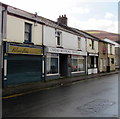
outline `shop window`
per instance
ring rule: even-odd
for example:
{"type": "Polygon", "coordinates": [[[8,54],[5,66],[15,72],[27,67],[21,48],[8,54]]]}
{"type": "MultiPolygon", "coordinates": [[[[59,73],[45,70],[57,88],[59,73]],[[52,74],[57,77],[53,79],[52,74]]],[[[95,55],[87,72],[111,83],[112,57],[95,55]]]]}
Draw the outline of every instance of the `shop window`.
{"type": "Polygon", "coordinates": [[[81,50],[81,39],[82,38],[78,37],[78,49],[81,50]]]}
{"type": "Polygon", "coordinates": [[[62,32],[58,31],[55,32],[56,37],[55,35],[56,39],[56,44],[57,46],[61,46],[62,34],[62,32]]]}
{"type": "Polygon", "coordinates": [[[72,56],[72,72],[84,71],[84,58],[80,56],[72,56]]]}
{"type": "Polygon", "coordinates": [[[59,58],[58,54],[49,54],[48,52],[47,57],[47,66],[46,64],[47,68],[47,74],[54,74],[59,73],[59,69],[58,71],[59,67],[59,58]]]}
{"type": "Polygon", "coordinates": [[[94,68],[94,58],[95,57],[91,56],[91,61],[90,68],[94,68]]]}
{"type": "Polygon", "coordinates": [[[111,58],[111,64],[114,64],[114,58],[111,58]]]}
{"type": "Polygon", "coordinates": [[[25,34],[24,39],[25,43],[31,43],[32,38],[30,37],[32,37],[31,33],[32,29],[32,25],[28,23],[25,23],[25,34]]]}
{"type": "Polygon", "coordinates": [[[89,57],[88,58],[88,68],[97,68],[97,57],[91,56],[89,57]]]}

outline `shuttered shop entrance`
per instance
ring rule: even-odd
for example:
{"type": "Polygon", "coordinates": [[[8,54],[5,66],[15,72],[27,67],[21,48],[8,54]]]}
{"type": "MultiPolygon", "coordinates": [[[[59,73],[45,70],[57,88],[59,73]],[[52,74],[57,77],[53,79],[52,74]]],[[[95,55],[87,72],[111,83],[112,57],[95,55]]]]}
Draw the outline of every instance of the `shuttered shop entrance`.
{"type": "Polygon", "coordinates": [[[33,82],[42,80],[42,56],[38,55],[40,56],[26,55],[15,55],[15,54],[13,55],[9,54],[7,58],[7,77],[6,84],[9,85],[19,84],[22,83],[33,82]]]}

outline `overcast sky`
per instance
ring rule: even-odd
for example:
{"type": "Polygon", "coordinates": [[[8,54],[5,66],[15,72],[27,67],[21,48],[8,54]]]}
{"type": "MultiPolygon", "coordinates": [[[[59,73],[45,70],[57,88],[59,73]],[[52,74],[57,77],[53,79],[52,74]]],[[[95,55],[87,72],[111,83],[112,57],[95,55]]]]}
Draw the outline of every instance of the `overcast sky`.
{"type": "Polygon", "coordinates": [[[115,33],[118,33],[118,0],[0,0],[0,2],[2,2],[17,8],[33,13],[37,12],[39,16],[42,16],[49,19],[56,21],[59,16],[60,15],[64,15],[65,13],[68,19],[68,26],[69,26],[81,29],[82,30],[102,30],[115,33]]]}

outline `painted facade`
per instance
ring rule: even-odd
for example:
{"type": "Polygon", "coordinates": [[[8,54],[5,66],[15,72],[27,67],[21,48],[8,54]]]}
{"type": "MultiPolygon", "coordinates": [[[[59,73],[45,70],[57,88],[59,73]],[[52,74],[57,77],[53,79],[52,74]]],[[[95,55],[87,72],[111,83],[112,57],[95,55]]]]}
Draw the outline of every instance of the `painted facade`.
{"type": "Polygon", "coordinates": [[[115,69],[115,45],[113,44],[108,44],[108,66],[110,66],[110,71],[114,71],[115,69]]]}
{"type": "Polygon", "coordinates": [[[94,74],[98,73],[98,40],[94,39],[87,39],[87,51],[88,55],[87,60],[87,66],[88,72],[86,73],[90,74],[94,74]]]}
{"type": "Polygon", "coordinates": [[[4,48],[3,51],[3,56],[4,54],[3,61],[3,78],[4,86],[14,85],[24,83],[30,82],[39,81],[43,79],[42,75],[43,75],[42,65],[43,61],[43,57],[42,38],[42,26],[43,24],[36,21],[31,14],[9,6],[7,6],[6,13],[4,19],[6,21],[4,29],[6,29],[3,31],[6,31],[5,36],[3,39],[4,48]],[[25,17],[24,15],[25,13],[25,17]]]}
{"type": "Polygon", "coordinates": [[[1,57],[1,64],[3,84],[4,86],[15,85],[19,84],[24,83],[46,80],[51,79],[56,79],[66,77],[78,76],[90,74],[95,74],[99,72],[114,71],[115,69],[115,64],[118,65],[118,59],[115,50],[115,44],[108,41],[101,41],[100,39],[93,36],[83,31],[67,26],[67,18],[65,14],[59,17],[57,22],[41,17],[36,14],[32,14],[16,8],[6,5],[5,6],[5,10],[0,3],[0,17],[1,21],[0,28],[2,24],[2,36],[0,36],[0,47],[2,52],[0,53],[1,57]],[[4,10],[2,13],[4,15],[1,15],[2,10],[4,10]]]}
{"type": "Polygon", "coordinates": [[[99,72],[107,72],[108,60],[108,47],[107,42],[105,42],[101,40],[100,42],[99,40],[98,50],[99,48],[99,55],[98,64],[99,72]]]}
{"type": "Polygon", "coordinates": [[[87,54],[86,49],[86,41],[84,37],[77,33],[77,35],[75,32],[69,33],[69,31],[66,31],[66,29],[55,28],[48,26],[44,26],[44,30],[43,43],[45,47],[45,51],[46,61],[45,59],[46,64],[45,69],[46,79],[50,79],[62,77],[66,77],[75,76],[83,74],[87,73],[86,72],[86,58],[87,54]],[[60,42],[58,42],[58,38],[56,37],[59,37],[60,42]],[[59,35],[56,33],[60,33],[60,36],[56,36],[59,35]]]}
{"type": "Polygon", "coordinates": [[[104,39],[104,40],[109,42],[110,43],[115,45],[115,68],[118,69],[120,68],[119,58],[120,58],[119,52],[120,50],[120,44],[116,43],[117,42],[112,41],[109,39],[104,39]]]}

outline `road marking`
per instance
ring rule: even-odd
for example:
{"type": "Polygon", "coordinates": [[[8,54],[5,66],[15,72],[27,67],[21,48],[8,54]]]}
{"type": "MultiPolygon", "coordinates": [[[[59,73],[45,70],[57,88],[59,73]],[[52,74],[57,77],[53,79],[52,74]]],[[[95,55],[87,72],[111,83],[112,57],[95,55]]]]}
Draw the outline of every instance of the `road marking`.
{"type": "Polygon", "coordinates": [[[16,94],[8,96],[2,97],[2,99],[6,99],[15,97],[24,95],[21,93],[20,94],[16,94]]]}
{"type": "Polygon", "coordinates": [[[40,91],[53,89],[64,86],[74,85],[75,84],[82,83],[82,82],[91,80],[98,79],[94,77],[88,80],[83,80],[85,79],[81,80],[78,81],[65,84],[56,86],[44,88],[42,89],[38,89],[26,92],[22,93],[20,93],[12,95],[2,97],[2,99],[7,99],[16,97],[24,95],[29,94],[40,91]]]}
{"type": "Polygon", "coordinates": [[[40,91],[44,90],[48,90],[60,87],[61,86],[53,86],[55,87],[51,87],[40,89],[38,89],[30,91],[24,93],[20,93],[12,95],[2,97],[2,99],[7,99],[16,97],[24,95],[29,94],[40,91]]]}

